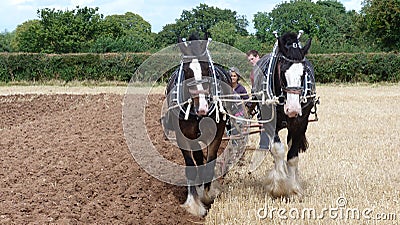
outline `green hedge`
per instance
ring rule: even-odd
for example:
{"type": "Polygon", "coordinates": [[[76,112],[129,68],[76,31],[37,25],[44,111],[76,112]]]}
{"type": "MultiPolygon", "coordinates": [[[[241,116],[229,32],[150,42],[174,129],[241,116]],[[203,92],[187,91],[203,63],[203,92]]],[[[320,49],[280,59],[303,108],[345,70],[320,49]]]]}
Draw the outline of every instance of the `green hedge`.
{"type": "Polygon", "coordinates": [[[21,81],[47,81],[51,80],[74,81],[92,80],[97,81],[129,81],[132,77],[136,69],[140,66],[142,62],[151,55],[148,53],[138,53],[86,54],[65,54],[59,55],[53,54],[49,54],[9,53],[0,54],[0,82],[21,81]]]}
{"type": "MultiPolygon", "coordinates": [[[[93,80],[94,81],[123,81],[127,82],[131,80],[138,81],[147,81],[146,73],[134,73],[144,61],[151,56],[150,53],[123,53],[101,54],[70,54],[56,55],[40,54],[18,53],[2,53],[0,56],[0,82],[23,81],[48,81],[52,80],[73,81],[93,80]]],[[[312,54],[308,55],[308,59],[312,62],[315,68],[317,82],[323,83],[338,82],[400,82],[400,56],[396,53],[356,53],[354,54],[312,54]]]]}
{"type": "Polygon", "coordinates": [[[400,55],[397,53],[353,53],[351,54],[312,54],[306,57],[313,63],[317,81],[322,83],[341,82],[400,82],[400,55]]]}

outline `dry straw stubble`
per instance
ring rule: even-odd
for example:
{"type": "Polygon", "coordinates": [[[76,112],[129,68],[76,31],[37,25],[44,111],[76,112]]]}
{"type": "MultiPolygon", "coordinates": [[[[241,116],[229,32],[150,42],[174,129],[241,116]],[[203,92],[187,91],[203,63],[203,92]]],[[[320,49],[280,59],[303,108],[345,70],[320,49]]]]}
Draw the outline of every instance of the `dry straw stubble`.
{"type": "MultiPolygon", "coordinates": [[[[341,224],[345,223],[354,224],[376,223],[389,224],[400,222],[400,177],[399,173],[400,169],[400,85],[396,85],[362,85],[340,86],[324,86],[318,87],[318,93],[322,99],[318,109],[320,120],[316,123],[310,123],[307,132],[310,147],[307,152],[300,155],[299,167],[301,179],[304,189],[304,196],[303,200],[295,199],[289,202],[278,200],[274,201],[266,195],[265,182],[265,176],[273,166],[270,154],[255,172],[249,174],[247,166],[235,166],[225,178],[225,190],[216,200],[212,206],[206,219],[206,224],[341,224]]],[[[246,162],[249,162],[253,151],[246,151],[246,162]]],[[[286,135],[284,130],[280,136],[286,135]]]]}

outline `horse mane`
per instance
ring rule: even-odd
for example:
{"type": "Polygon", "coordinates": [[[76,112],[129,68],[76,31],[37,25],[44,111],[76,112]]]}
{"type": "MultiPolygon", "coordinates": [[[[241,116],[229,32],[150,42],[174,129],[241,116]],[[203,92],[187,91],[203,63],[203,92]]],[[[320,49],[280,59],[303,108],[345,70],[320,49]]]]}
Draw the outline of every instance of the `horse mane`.
{"type": "Polygon", "coordinates": [[[222,81],[230,86],[232,85],[232,82],[231,77],[227,70],[224,69],[222,65],[216,64],[214,62],[214,66],[217,77],[218,78],[222,81]]]}

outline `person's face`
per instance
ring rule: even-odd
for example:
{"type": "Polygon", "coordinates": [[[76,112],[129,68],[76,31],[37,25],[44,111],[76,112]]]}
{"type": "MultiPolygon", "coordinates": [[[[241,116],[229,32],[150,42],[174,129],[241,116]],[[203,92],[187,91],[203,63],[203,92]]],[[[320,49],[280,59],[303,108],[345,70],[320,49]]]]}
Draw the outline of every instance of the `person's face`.
{"type": "Polygon", "coordinates": [[[254,67],[259,59],[259,56],[258,55],[256,56],[251,55],[247,57],[249,62],[250,62],[254,67]]]}
{"type": "Polygon", "coordinates": [[[231,75],[232,83],[237,83],[238,79],[238,74],[237,76],[236,72],[231,72],[231,75]]]}

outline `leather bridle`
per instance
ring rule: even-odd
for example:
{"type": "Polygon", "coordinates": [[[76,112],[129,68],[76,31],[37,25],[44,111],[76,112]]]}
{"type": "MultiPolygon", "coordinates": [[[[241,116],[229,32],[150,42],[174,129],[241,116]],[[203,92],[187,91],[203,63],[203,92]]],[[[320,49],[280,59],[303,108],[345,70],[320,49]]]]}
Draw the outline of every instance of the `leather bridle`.
{"type": "MultiPolygon", "coordinates": [[[[281,71],[281,61],[285,61],[291,63],[302,63],[304,69],[303,70],[302,79],[303,81],[306,71],[305,61],[304,57],[302,60],[295,60],[289,59],[286,57],[282,55],[280,55],[279,58],[277,65],[278,74],[282,92],[288,93],[291,94],[296,94],[300,95],[302,94],[304,90],[304,86],[292,87],[287,87],[287,84],[285,84],[282,78],[281,71]]],[[[301,82],[302,84],[304,83],[302,82],[301,82]]]]}

